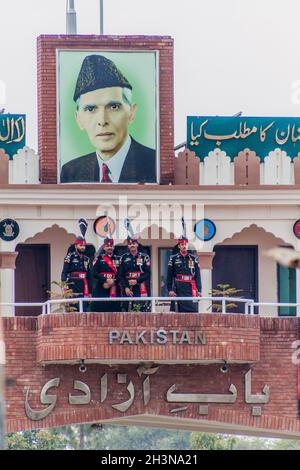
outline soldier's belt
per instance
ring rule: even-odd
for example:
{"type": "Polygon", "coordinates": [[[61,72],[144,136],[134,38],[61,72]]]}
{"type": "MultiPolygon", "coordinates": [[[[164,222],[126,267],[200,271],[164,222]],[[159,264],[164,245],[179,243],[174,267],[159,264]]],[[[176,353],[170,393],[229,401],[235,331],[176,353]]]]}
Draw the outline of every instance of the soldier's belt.
{"type": "Polygon", "coordinates": [[[81,272],[72,272],[69,277],[68,279],[85,279],[87,277],[87,273],[81,272]]]}
{"type": "Polygon", "coordinates": [[[177,273],[175,281],[176,280],[177,281],[190,281],[194,280],[194,276],[192,275],[182,275],[178,274],[177,273]]]}
{"type": "Polygon", "coordinates": [[[141,273],[139,272],[129,272],[128,274],[127,272],[126,278],[128,279],[132,278],[136,278],[140,277],[141,273]]]}
{"type": "Polygon", "coordinates": [[[100,272],[100,274],[106,276],[107,279],[115,279],[115,277],[114,273],[110,272],[100,272]]]}

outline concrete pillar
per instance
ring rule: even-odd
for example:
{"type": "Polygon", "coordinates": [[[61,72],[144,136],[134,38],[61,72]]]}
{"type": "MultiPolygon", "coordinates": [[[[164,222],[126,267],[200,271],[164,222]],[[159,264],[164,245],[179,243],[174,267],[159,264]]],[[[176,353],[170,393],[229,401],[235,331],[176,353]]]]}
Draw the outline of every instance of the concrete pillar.
{"type": "MultiPolygon", "coordinates": [[[[15,263],[18,253],[14,252],[0,251],[0,303],[14,303],[14,275],[15,263]]],[[[14,316],[14,307],[0,306],[0,314],[4,316],[14,316]]]]}
{"type": "MultiPolygon", "coordinates": [[[[212,262],[216,252],[198,252],[199,263],[201,276],[202,286],[202,297],[206,297],[211,295],[212,285],[212,262]]],[[[207,313],[212,311],[210,307],[212,303],[208,301],[204,301],[200,303],[201,307],[201,313],[207,313]]]]}

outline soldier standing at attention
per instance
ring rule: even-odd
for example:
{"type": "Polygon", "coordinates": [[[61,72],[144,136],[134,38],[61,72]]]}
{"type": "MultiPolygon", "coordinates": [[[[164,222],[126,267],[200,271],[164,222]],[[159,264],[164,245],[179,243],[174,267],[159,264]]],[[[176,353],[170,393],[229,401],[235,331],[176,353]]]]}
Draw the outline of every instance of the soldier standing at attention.
{"type": "MultiPolygon", "coordinates": [[[[129,253],[125,253],[121,258],[119,275],[120,277],[120,283],[125,297],[146,297],[150,295],[150,256],[138,250],[138,241],[130,236],[127,237],[127,242],[129,253]]],[[[147,302],[139,302],[134,305],[138,305],[141,311],[147,311],[147,302]]],[[[128,304],[126,310],[128,310],[129,305],[128,304]]]]}
{"type": "MultiPolygon", "coordinates": [[[[67,282],[68,288],[70,288],[76,296],[75,297],[91,297],[92,282],[90,258],[84,254],[86,249],[86,242],[84,236],[77,236],[76,240],[69,248],[64,260],[63,268],[60,281],[67,282]]],[[[88,224],[81,218],[79,222],[81,233],[85,233],[88,224]],[[82,230],[81,225],[86,224],[85,229],[82,230]]],[[[88,304],[84,301],[82,310],[87,311],[88,304]]],[[[78,303],[73,306],[78,312],[78,303]]]]}
{"type": "MultiPolygon", "coordinates": [[[[188,252],[188,239],[183,235],[178,241],[179,252],[171,256],[168,264],[167,285],[170,297],[197,297],[201,295],[201,282],[200,271],[197,257],[189,253],[188,252]]],[[[198,312],[198,303],[191,301],[178,301],[178,312],[198,312]]]]}
{"type": "MultiPolygon", "coordinates": [[[[118,275],[120,264],[120,257],[114,254],[114,240],[109,237],[105,237],[102,249],[99,254],[94,260],[92,272],[93,278],[97,280],[93,290],[93,297],[113,298],[121,296],[120,291],[118,275]]],[[[90,311],[95,312],[116,312],[120,311],[120,302],[114,301],[109,302],[105,301],[102,302],[96,301],[91,303],[90,311]]]]}

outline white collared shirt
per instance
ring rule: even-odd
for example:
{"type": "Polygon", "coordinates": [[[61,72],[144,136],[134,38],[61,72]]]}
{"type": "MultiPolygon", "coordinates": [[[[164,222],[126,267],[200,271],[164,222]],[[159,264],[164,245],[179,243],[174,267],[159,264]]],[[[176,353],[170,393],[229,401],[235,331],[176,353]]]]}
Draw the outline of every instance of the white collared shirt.
{"type": "Polygon", "coordinates": [[[116,154],[108,160],[104,161],[98,153],[96,152],[99,169],[99,180],[101,183],[102,175],[102,164],[105,163],[109,170],[109,176],[112,182],[119,182],[121,172],[127,155],[131,144],[131,137],[128,135],[126,140],[124,144],[116,154]]]}

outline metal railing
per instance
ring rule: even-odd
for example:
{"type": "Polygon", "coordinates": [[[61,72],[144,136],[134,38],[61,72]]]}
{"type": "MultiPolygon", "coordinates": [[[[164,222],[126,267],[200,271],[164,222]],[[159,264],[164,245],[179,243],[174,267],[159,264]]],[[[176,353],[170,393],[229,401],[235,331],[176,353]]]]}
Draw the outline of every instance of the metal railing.
{"type": "MultiPolygon", "coordinates": [[[[247,305],[247,311],[244,313],[254,314],[254,307],[300,307],[300,303],[294,303],[274,302],[255,302],[253,301],[247,305]]],[[[300,316],[300,312],[299,308],[297,313],[296,316],[300,316]]]]}
{"type": "Polygon", "coordinates": [[[79,313],[83,313],[84,309],[83,307],[84,303],[88,302],[151,302],[151,312],[156,313],[160,303],[160,307],[164,306],[165,303],[184,301],[192,301],[198,303],[198,313],[204,313],[208,312],[213,313],[219,313],[225,314],[227,313],[232,313],[226,309],[226,302],[243,303],[244,305],[244,310],[243,314],[250,315],[255,315],[255,307],[297,307],[297,316],[300,316],[300,303],[263,302],[256,302],[252,299],[239,298],[235,297],[180,297],[173,297],[153,296],[151,297],[127,297],[105,298],[100,297],[94,298],[83,298],[83,297],[68,299],[50,299],[45,302],[21,303],[0,303],[0,308],[5,307],[41,307],[41,314],[43,315],[51,313],[51,305],[71,304],[78,304],[78,309],[79,313]],[[221,304],[221,309],[218,311],[212,311],[212,302],[217,302],[221,304]],[[210,307],[206,307],[206,312],[201,311],[201,304],[203,301],[211,303],[210,307]]]}
{"type": "Polygon", "coordinates": [[[201,310],[201,304],[203,301],[210,302],[217,302],[221,303],[221,311],[212,311],[212,305],[205,309],[211,313],[220,313],[224,314],[228,313],[226,310],[226,302],[244,303],[244,313],[247,314],[254,313],[254,310],[249,309],[249,307],[254,301],[250,299],[231,297],[176,297],[172,297],[152,296],[150,297],[124,297],[106,298],[100,297],[86,298],[82,297],[65,299],[51,299],[43,303],[0,303],[0,307],[4,306],[13,307],[41,307],[41,311],[42,315],[51,313],[51,305],[71,304],[70,305],[78,304],[78,310],[80,314],[84,311],[83,304],[87,302],[140,302],[151,302],[151,313],[157,313],[157,304],[159,303],[185,301],[192,301],[198,303],[198,313],[203,313],[201,310]]]}
{"type": "Polygon", "coordinates": [[[151,302],[151,312],[156,314],[156,306],[157,302],[165,302],[192,301],[198,303],[198,312],[201,313],[201,302],[204,301],[221,302],[221,312],[210,312],[213,313],[219,313],[226,314],[226,302],[229,301],[241,302],[245,304],[244,313],[249,313],[248,306],[254,300],[250,299],[227,297],[178,297],[180,296],[172,297],[152,296],[146,297],[126,297],[104,298],[101,297],[89,298],[63,299],[48,300],[46,303],[47,307],[47,313],[51,313],[51,304],[57,304],[66,303],[71,304],[77,301],[79,305],[79,312],[83,312],[83,302],[108,302],[151,302]]]}
{"type": "MultiPolygon", "coordinates": [[[[3,307],[7,306],[8,307],[41,307],[42,314],[45,314],[47,309],[47,302],[42,302],[24,303],[26,302],[18,303],[10,303],[4,302],[6,303],[0,303],[0,308],[3,307]]],[[[6,315],[1,315],[4,316],[6,315]]]]}

